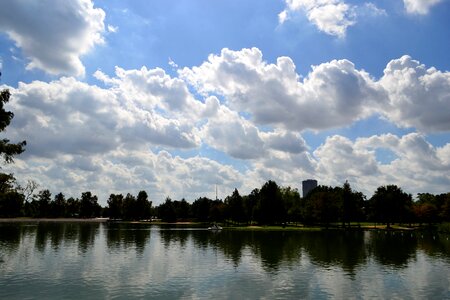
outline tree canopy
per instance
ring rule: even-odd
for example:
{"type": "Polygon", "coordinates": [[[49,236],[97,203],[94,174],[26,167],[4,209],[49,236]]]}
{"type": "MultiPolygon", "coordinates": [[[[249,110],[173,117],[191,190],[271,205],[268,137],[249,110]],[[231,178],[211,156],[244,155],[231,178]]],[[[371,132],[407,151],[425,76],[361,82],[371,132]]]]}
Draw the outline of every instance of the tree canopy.
{"type": "MultiPolygon", "coordinates": [[[[12,174],[6,174],[0,171],[0,216],[12,217],[21,215],[22,206],[24,201],[24,197],[22,193],[20,193],[14,177],[12,174]]],[[[12,163],[14,156],[21,154],[25,150],[26,140],[18,143],[11,143],[9,139],[5,138],[0,138],[0,154],[3,159],[3,163],[12,163]]],[[[10,123],[14,116],[13,113],[5,109],[5,104],[9,102],[10,94],[9,90],[5,89],[0,92],[0,132],[3,132],[10,123]]]]}

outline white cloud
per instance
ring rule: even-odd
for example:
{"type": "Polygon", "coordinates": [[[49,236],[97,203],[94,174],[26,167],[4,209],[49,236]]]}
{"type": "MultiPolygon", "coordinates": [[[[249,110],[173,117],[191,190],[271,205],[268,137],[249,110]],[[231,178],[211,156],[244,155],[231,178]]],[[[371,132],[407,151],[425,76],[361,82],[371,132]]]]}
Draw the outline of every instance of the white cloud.
{"type": "Polygon", "coordinates": [[[141,147],[147,145],[161,145],[179,148],[190,148],[195,147],[200,143],[193,126],[181,120],[165,117],[150,109],[146,109],[129,101],[122,96],[122,91],[115,89],[104,89],[77,81],[73,78],[63,78],[47,83],[36,81],[29,84],[20,83],[18,89],[11,89],[13,110],[16,114],[14,121],[15,135],[22,137],[28,141],[28,154],[50,157],[56,153],[84,154],[89,153],[106,153],[124,144],[130,147],[141,147]]]}
{"type": "Polygon", "coordinates": [[[440,193],[445,192],[450,180],[450,165],[446,156],[450,144],[440,147],[435,147],[428,143],[423,136],[417,133],[412,133],[401,137],[390,134],[379,135],[366,138],[359,138],[354,142],[340,136],[334,136],[327,139],[325,143],[313,153],[319,162],[319,172],[324,180],[333,184],[341,183],[348,179],[358,188],[370,196],[379,185],[396,184],[409,193],[417,193],[432,190],[440,193]],[[377,162],[376,153],[378,149],[388,149],[395,153],[397,157],[389,163],[377,162]]]}
{"type": "Polygon", "coordinates": [[[313,67],[312,71],[303,81],[295,71],[295,65],[289,57],[279,57],[276,64],[269,64],[262,60],[262,54],[258,48],[240,50],[235,52],[224,48],[219,55],[212,55],[201,66],[190,69],[186,68],[180,71],[180,76],[189,82],[203,94],[216,93],[223,95],[228,105],[232,108],[241,112],[248,112],[257,124],[265,124],[280,125],[290,130],[301,131],[307,129],[322,129],[347,125],[367,115],[385,98],[384,91],[377,86],[366,72],[357,70],[349,60],[336,60],[313,67]]]}
{"type": "Polygon", "coordinates": [[[56,75],[60,74],[80,76],[84,75],[85,69],[79,57],[88,52],[97,44],[103,43],[104,21],[105,13],[102,9],[96,8],[90,0],[59,1],[52,0],[32,1],[20,1],[8,0],[2,2],[2,8],[0,12],[0,30],[6,33],[16,44],[30,61],[26,68],[31,69],[41,69],[48,73],[56,75]]]}
{"type": "Polygon", "coordinates": [[[365,4],[356,8],[356,13],[360,19],[362,17],[381,16],[387,16],[387,12],[383,9],[377,7],[374,3],[370,2],[369,3],[365,3],[365,4]]]}
{"type": "Polygon", "coordinates": [[[234,188],[241,188],[246,181],[243,175],[231,167],[203,157],[182,158],[177,156],[173,156],[165,151],[156,152],[119,148],[109,153],[103,154],[88,154],[83,156],[58,154],[50,159],[40,158],[18,158],[15,165],[7,166],[7,169],[13,168],[17,178],[25,180],[30,177],[39,182],[41,188],[47,188],[56,193],[61,191],[67,196],[79,197],[82,192],[89,190],[99,196],[99,200],[105,205],[110,193],[131,193],[136,194],[141,190],[146,190],[154,204],[160,204],[168,195],[173,199],[180,199],[185,196],[189,201],[204,196],[213,198],[215,185],[219,185],[219,197],[230,195],[234,188]]]}
{"type": "Polygon", "coordinates": [[[227,108],[222,106],[214,117],[210,118],[203,128],[203,137],[206,143],[217,149],[225,152],[233,157],[243,159],[248,159],[260,157],[264,152],[264,143],[261,138],[258,128],[249,122],[241,118],[237,113],[232,111],[227,108]]]}
{"type": "Polygon", "coordinates": [[[107,27],[108,32],[112,33],[116,33],[117,32],[119,28],[116,26],[110,25],[110,23],[107,27]]]}
{"type": "Polygon", "coordinates": [[[389,98],[389,104],[384,107],[383,113],[392,121],[401,126],[410,127],[414,127],[422,131],[429,132],[450,131],[450,96],[450,72],[442,72],[432,67],[427,69],[426,66],[408,56],[404,56],[400,58],[390,61],[384,71],[384,74],[379,83],[388,92],[389,98]]]}
{"type": "Polygon", "coordinates": [[[168,63],[172,68],[177,69],[178,69],[179,66],[169,57],[169,59],[168,63]]]}
{"type": "Polygon", "coordinates": [[[15,165],[7,166],[21,179],[39,179],[42,186],[76,196],[88,189],[106,198],[110,192],[137,192],[144,188],[159,202],[167,196],[192,199],[214,191],[215,183],[222,187],[224,197],[236,187],[245,194],[271,178],[282,185],[300,186],[301,179],[315,177],[323,184],[340,185],[348,178],[353,187],[370,195],[380,184],[395,183],[409,192],[444,192],[450,183],[449,146],[435,147],[428,143],[424,135],[415,133],[399,137],[389,134],[351,140],[341,136],[331,136],[317,149],[311,150],[301,135],[302,131],[346,126],[377,113],[401,126],[411,126],[423,132],[449,131],[449,73],[426,67],[407,56],[392,61],[386,66],[383,77],[377,80],[347,60],[335,60],[316,66],[303,78],[296,73],[293,61],[288,57],[279,57],[274,64],[263,61],[261,51],[255,48],[235,51],[223,49],[220,55],[212,55],[201,66],[180,70],[178,77],[171,77],[161,68],[128,70],[117,67],[113,77],[98,71],[94,75],[105,87],[94,86],[67,76],[48,83],[37,81],[19,84],[17,88],[11,88],[12,96],[9,106],[16,115],[7,133],[11,140],[28,140],[27,151],[18,158],[15,165]],[[378,161],[377,152],[386,148],[395,155],[391,161],[378,161]],[[218,161],[196,155],[210,148],[218,149],[218,161]],[[226,164],[237,161],[229,157],[237,158],[244,164],[234,167],[226,164]]]}
{"type": "Polygon", "coordinates": [[[314,152],[314,156],[319,160],[318,171],[322,176],[343,182],[347,179],[351,181],[359,180],[359,178],[367,177],[380,176],[379,171],[374,152],[366,149],[357,147],[347,138],[340,136],[333,136],[326,139],[325,143],[316,150],[314,152]]]}
{"type": "MultiPolygon", "coordinates": [[[[82,191],[90,190],[100,196],[103,202],[110,193],[135,193],[145,188],[152,196],[154,201],[160,202],[167,196],[178,198],[185,197],[189,199],[205,195],[205,186],[214,191],[214,184],[219,184],[224,196],[243,183],[242,175],[233,168],[202,157],[181,158],[170,154],[165,150],[150,150],[159,148],[168,149],[180,149],[198,147],[200,143],[199,129],[194,126],[195,114],[187,121],[176,114],[164,113],[166,97],[186,97],[177,83],[164,76],[151,77],[159,70],[146,70],[149,72],[118,70],[122,77],[111,78],[103,77],[106,81],[111,81],[112,86],[106,89],[80,82],[73,78],[63,78],[48,83],[37,81],[27,84],[21,82],[17,88],[10,88],[12,95],[9,108],[16,113],[13,122],[8,129],[8,136],[12,139],[27,139],[27,151],[16,159],[16,164],[7,166],[22,180],[33,179],[38,181],[42,187],[48,188],[55,192],[61,191],[71,196],[79,196],[82,191]],[[142,98],[139,92],[143,90],[150,94],[142,98]],[[152,105],[145,105],[147,100],[154,101],[152,105]],[[160,85],[154,85],[159,80],[160,85]]],[[[219,105],[217,99],[210,97],[205,100],[205,104],[199,103],[199,107],[205,109],[199,114],[216,115],[219,105]]],[[[186,106],[177,106],[175,109],[190,109],[186,106]]],[[[102,77],[102,73],[97,73],[98,77],[102,77]]]]}
{"type": "Polygon", "coordinates": [[[423,15],[428,13],[431,8],[441,2],[443,1],[441,0],[402,0],[404,1],[404,5],[408,14],[419,14],[423,15]]]}
{"type": "Polygon", "coordinates": [[[282,23],[289,19],[289,15],[300,10],[304,11],[309,21],[316,25],[319,30],[331,35],[341,37],[345,36],[347,28],[355,24],[353,9],[351,6],[340,0],[286,0],[286,9],[279,14],[279,21],[282,23]]]}
{"type": "Polygon", "coordinates": [[[368,17],[378,17],[387,15],[386,11],[377,7],[373,2],[366,2],[362,4],[355,5],[351,5],[342,0],[285,0],[286,8],[278,15],[279,23],[282,24],[289,20],[292,16],[300,11],[304,12],[309,21],[315,25],[319,30],[329,35],[336,36],[341,38],[345,37],[348,28],[368,17]]]}
{"type": "Polygon", "coordinates": [[[202,113],[203,107],[202,103],[194,99],[187,86],[183,80],[176,78],[171,78],[162,68],[148,69],[145,66],[138,70],[125,70],[116,66],[116,78],[110,78],[100,71],[96,71],[94,75],[96,78],[111,86],[124,98],[138,106],[148,110],[164,110],[167,115],[176,116],[180,118],[187,117],[191,119],[192,115],[197,116],[202,113]]]}
{"type": "Polygon", "coordinates": [[[312,71],[303,79],[296,73],[294,62],[288,57],[278,57],[276,64],[269,64],[263,60],[261,51],[255,48],[238,51],[223,49],[219,55],[211,55],[206,62],[197,67],[183,69],[179,71],[180,77],[190,83],[202,94],[219,94],[223,96],[226,103],[231,109],[249,114],[251,120],[260,125],[281,126],[289,130],[300,131],[307,129],[318,130],[349,125],[356,121],[377,113],[385,116],[399,126],[413,127],[425,132],[450,131],[450,112],[447,108],[450,104],[450,73],[427,67],[407,56],[392,60],[385,68],[383,77],[378,81],[363,70],[358,70],[350,60],[335,60],[312,67],[312,71]]]}
{"type": "Polygon", "coordinates": [[[308,148],[304,139],[300,135],[293,132],[277,130],[272,132],[262,133],[263,140],[266,140],[267,145],[270,149],[277,150],[288,153],[301,153],[307,150],[308,148]]]}

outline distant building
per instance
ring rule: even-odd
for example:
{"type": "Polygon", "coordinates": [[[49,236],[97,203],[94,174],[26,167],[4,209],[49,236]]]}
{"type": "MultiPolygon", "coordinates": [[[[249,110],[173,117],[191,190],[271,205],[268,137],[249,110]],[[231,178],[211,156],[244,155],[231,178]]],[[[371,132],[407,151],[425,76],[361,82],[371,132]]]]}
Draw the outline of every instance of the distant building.
{"type": "Polygon", "coordinates": [[[312,179],[309,179],[302,181],[302,187],[303,197],[306,197],[309,193],[312,190],[317,187],[318,182],[317,181],[317,180],[312,179]]]}

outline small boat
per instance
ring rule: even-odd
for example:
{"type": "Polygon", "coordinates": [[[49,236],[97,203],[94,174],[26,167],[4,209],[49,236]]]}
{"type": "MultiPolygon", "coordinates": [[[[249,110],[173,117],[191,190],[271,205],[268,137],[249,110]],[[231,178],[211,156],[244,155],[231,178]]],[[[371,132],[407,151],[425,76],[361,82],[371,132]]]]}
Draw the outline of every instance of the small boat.
{"type": "Polygon", "coordinates": [[[216,224],[214,224],[210,227],[208,227],[208,230],[222,230],[222,227],[216,224]]]}

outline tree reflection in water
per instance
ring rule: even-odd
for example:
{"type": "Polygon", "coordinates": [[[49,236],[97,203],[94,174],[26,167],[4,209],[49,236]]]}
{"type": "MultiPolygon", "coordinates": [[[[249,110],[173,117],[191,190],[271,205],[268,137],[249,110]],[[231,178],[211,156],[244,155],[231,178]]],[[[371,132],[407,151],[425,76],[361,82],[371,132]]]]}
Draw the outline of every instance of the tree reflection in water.
{"type": "Polygon", "coordinates": [[[105,225],[106,235],[106,240],[108,249],[113,250],[126,250],[135,249],[138,254],[142,254],[144,250],[150,239],[151,230],[146,224],[120,223],[113,223],[105,225]]]}
{"type": "Polygon", "coordinates": [[[415,234],[403,234],[400,232],[378,231],[373,231],[371,237],[371,238],[367,244],[367,248],[370,255],[374,257],[380,264],[397,269],[406,267],[410,259],[415,259],[417,247],[417,238],[415,234]]]}
{"type": "Polygon", "coordinates": [[[152,231],[157,235],[165,250],[178,249],[182,252],[189,244],[196,252],[211,249],[219,252],[237,268],[242,262],[243,252],[260,261],[262,268],[269,273],[276,273],[281,267],[301,265],[306,257],[311,263],[324,268],[339,267],[350,277],[355,275],[359,266],[365,265],[371,257],[381,265],[391,268],[399,269],[407,267],[409,262],[415,259],[419,250],[429,256],[433,256],[450,261],[450,243],[449,236],[423,232],[349,231],[332,230],[315,232],[301,231],[243,231],[223,230],[219,232],[185,228],[162,227],[145,224],[113,223],[109,224],[89,223],[35,222],[33,223],[6,223],[0,224],[1,261],[16,251],[24,239],[29,239],[34,245],[35,250],[42,253],[51,248],[53,252],[58,252],[62,244],[76,246],[82,254],[89,250],[98,238],[100,231],[104,233],[107,248],[113,252],[135,249],[136,253],[142,255],[149,244],[152,231]]]}

